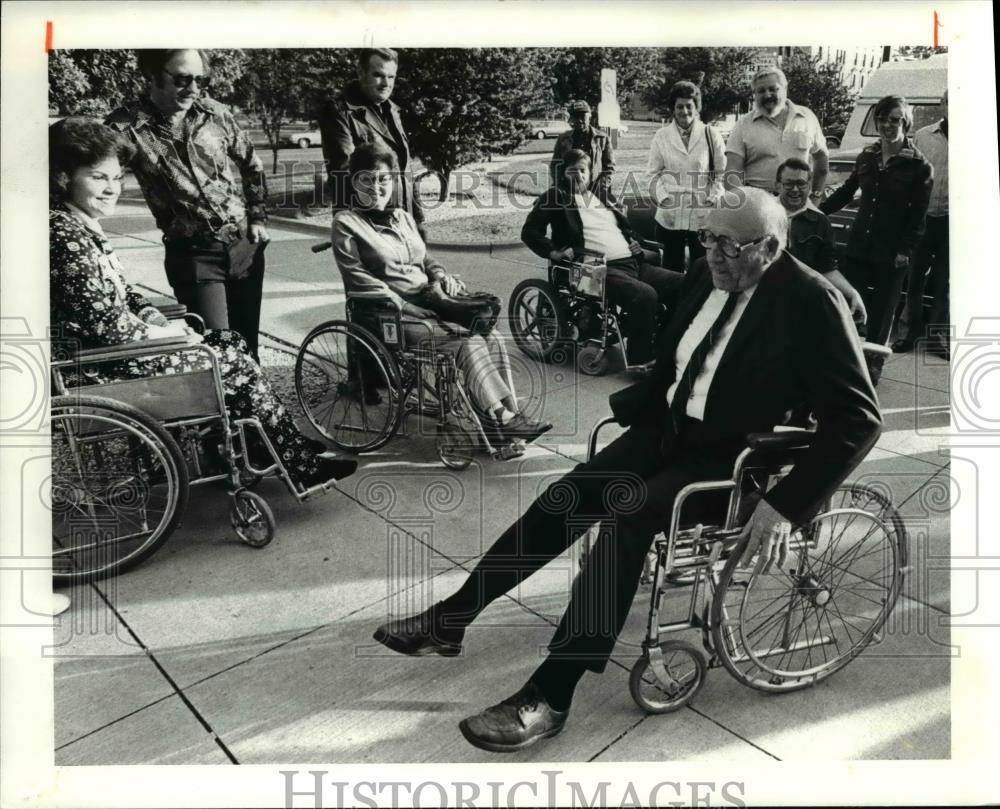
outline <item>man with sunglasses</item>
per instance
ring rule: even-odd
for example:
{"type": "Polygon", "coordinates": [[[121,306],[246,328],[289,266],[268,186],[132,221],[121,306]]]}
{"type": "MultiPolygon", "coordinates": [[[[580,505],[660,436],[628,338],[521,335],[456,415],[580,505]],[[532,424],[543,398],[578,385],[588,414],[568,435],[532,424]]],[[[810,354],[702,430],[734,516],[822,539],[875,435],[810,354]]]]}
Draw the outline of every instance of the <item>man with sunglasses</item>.
{"type": "Polygon", "coordinates": [[[265,224],[266,183],[263,165],[246,133],[237,124],[230,110],[206,95],[209,78],[209,57],[204,50],[138,50],[138,66],[149,82],[143,98],[115,110],[105,122],[129,138],[137,147],[131,167],[164,239],[166,276],[179,302],[203,317],[209,329],[233,329],[244,337],[253,356],[257,358],[264,266],[264,248],[269,240],[265,224]]]}
{"type": "Polygon", "coordinates": [[[554,482],[488,550],[456,593],[414,617],[391,621],[377,628],[374,638],[397,653],[459,655],[467,626],[492,602],[565,551],[592,524],[601,522],[599,537],[571,589],[568,605],[545,658],[518,693],[460,723],[460,730],[472,745],[495,752],[512,752],[562,732],[575,689],[585,671],[603,672],[634,600],[643,561],[655,535],[667,526],[676,494],[688,483],[728,477],[749,433],[769,431],[789,421],[790,413],[807,407],[818,421],[812,442],[789,473],[762,496],[742,534],[744,563],[757,556],[757,570],[784,565],[792,525],[808,522],[874,444],[882,426],[875,395],[847,309],[831,283],[786,253],[787,215],[779,202],[767,191],[744,187],[710,212],[700,239],[707,251],[684,278],[685,292],[659,343],[659,359],[650,377],[611,396],[612,411],[627,431],[589,460],[554,482]]]}

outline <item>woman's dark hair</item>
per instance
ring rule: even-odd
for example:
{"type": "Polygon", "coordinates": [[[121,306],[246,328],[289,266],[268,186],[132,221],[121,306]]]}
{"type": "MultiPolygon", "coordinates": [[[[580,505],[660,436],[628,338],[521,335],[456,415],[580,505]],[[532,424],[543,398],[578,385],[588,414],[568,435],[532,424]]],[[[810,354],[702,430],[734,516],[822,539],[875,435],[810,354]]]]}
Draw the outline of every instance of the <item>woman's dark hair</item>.
{"type": "Polygon", "coordinates": [[[350,201],[353,206],[356,201],[354,186],[354,179],[361,172],[376,171],[381,165],[387,168],[392,172],[398,172],[398,163],[395,153],[385,145],[376,142],[360,144],[350,155],[348,167],[350,201]]]}
{"type": "Polygon", "coordinates": [[[196,50],[201,58],[203,67],[206,71],[210,70],[210,55],[208,51],[201,49],[185,49],[139,49],[135,51],[139,70],[144,75],[152,77],[160,73],[173,54],[187,50],[196,50]]]}
{"type": "Polygon", "coordinates": [[[702,95],[700,89],[693,82],[687,81],[678,81],[671,87],[667,99],[669,112],[672,114],[678,99],[689,99],[694,101],[696,110],[700,111],[702,106],[702,95]]]}
{"type": "Polygon", "coordinates": [[[111,128],[94,119],[79,117],[69,117],[56,122],[49,127],[49,172],[50,202],[59,202],[66,197],[70,177],[78,169],[93,166],[106,159],[116,157],[123,166],[128,163],[134,152],[134,147],[111,128]]]}
{"type": "Polygon", "coordinates": [[[874,107],[873,114],[876,124],[879,118],[884,116],[895,107],[900,107],[903,118],[902,124],[904,133],[908,133],[913,124],[913,113],[912,108],[904,97],[897,95],[888,95],[881,98],[874,107]]]}

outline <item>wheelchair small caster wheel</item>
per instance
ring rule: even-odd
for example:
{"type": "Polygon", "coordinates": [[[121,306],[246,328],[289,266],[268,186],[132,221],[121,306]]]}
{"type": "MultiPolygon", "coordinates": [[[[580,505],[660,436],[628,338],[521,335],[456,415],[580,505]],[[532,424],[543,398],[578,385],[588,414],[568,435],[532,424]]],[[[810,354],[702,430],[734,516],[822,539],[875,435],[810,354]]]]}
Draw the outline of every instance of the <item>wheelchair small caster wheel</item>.
{"type": "Polygon", "coordinates": [[[689,702],[704,685],[707,671],[707,662],[704,654],[699,648],[686,641],[672,640],[661,643],[658,650],[654,650],[638,658],[631,671],[629,681],[630,692],[637,705],[648,713],[661,714],[678,710],[689,702]],[[661,656],[667,679],[663,680],[650,659],[650,654],[661,656]]]}
{"type": "Polygon", "coordinates": [[[245,489],[239,489],[233,494],[230,506],[230,520],[234,530],[244,543],[255,548],[263,548],[271,542],[275,533],[275,519],[271,509],[263,497],[245,489]]]}
{"type": "Polygon", "coordinates": [[[502,446],[494,452],[492,456],[494,460],[503,461],[510,460],[524,455],[526,450],[526,446],[524,442],[520,440],[516,440],[502,446]]]}
{"type": "Polygon", "coordinates": [[[441,461],[447,468],[459,471],[464,470],[471,464],[475,441],[468,431],[460,425],[452,423],[438,424],[436,444],[437,453],[441,461]]]}
{"type": "Polygon", "coordinates": [[[606,351],[600,347],[592,344],[585,346],[579,351],[577,361],[578,368],[582,374],[593,376],[599,376],[605,374],[609,368],[610,362],[606,351]]]}

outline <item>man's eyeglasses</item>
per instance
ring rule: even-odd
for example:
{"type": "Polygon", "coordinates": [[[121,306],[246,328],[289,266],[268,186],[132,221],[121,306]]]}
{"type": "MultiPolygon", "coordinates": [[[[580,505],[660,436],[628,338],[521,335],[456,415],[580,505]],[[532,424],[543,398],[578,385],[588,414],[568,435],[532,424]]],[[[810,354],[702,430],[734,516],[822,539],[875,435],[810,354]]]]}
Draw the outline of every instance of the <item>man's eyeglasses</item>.
{"type": "Polygon", "coordinates": [[[782,188],[789,190],[803,190],[809,187],[809,181],[781,181],[782,188]]]}
{"type": "Polygon", "coordinates": [[[191,86],[192,83],[197,82],[198,87],[202,89],[208,89],[211,79],[209,75],[199,75],[179,73],[173,73],[164,69],[163,71],[166,75],[170,76],[175,87],[179,89],[185,89],[191,86]]]}
{"type": "Polygon", "coordinates": [[[769,236],[765,235],[750,241],[739,243],[727,236],[718,236],[710,231],[705,229],[701,229],[697,233],[698,240],[701,245],[708,249],[718,245],[724,255],[730,258],[738,258],[743,251],[748,247],[758,244],[765,240],[769,236]]]}
{"type": "Polygon", "coordinates": [[[878,124],[882,125],[889,124],[896,126],[903,124],[904,118],[900,117],[878,117],[876,120],[878,124]]]}

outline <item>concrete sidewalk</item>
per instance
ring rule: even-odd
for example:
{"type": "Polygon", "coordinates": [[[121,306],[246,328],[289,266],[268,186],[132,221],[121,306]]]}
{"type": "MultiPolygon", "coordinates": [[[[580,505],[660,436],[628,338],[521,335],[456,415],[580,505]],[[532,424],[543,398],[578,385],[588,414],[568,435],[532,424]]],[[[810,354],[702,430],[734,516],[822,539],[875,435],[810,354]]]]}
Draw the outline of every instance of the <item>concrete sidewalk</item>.
{"type": "MultiPolygon", "coordinates": [[[[607,395],[628,381],[620,375],[578,378],[572,366],[535,366],[513,349],[520,392],[534,397],[556,428],[516,462],[477,462],[464,472],[448,472],[436,459],[432,440],[411,423],[410,433],[368,457],[339,491],[299,506],[275,480],[264,481],[259,490],[273,506],[279,529],[272,545],[256,552],[239,542],[228,523],[226,494],[214,486],[194,488],[183,524],[157,554],[130,574],[71,592],[73,606],[56,627],[56,763],[61,765],[322,762],[696,761],[710,763],[802,759],[936,759],[950,756],[949,635],[949,457],[942,439],[949,427],[948,368],[942,360],[921,354],[892,357],[878,389],[887,425],[877,447],[851,477],[885,485],[907,521],[913,567],[883,643],[816,688],[772,698],[743,687],[717,668],[693,704],[672,715],[647,716],[632,702],[626,681],[643,633],[649,590],[642,587],[607,673],[583,679],[566,730],[554,739],[516,755],[500,757],[471,748],[456,730],[459,719],[514,692],[537,664],[567,599],[577,562],[567,554],[489,608],[470,630],[462,658],[404,658],[371,642],[372,629],[389,615],[410,613],[451,592],[477,557],[550,479],[583,458],[589,427],[607,412],[607,395]]],[[[316,324],[343,312],[343,290],[329,253],[313,255],[308,247],[320,238],[275,228],[268,255],[262,330],[295,344],[316,324]]],[[[125,206],[105,223],[130,280],[167,293],[159,234],[143,207],[125,206]]],[[[542,271],[540,262],[524,249],[494,252],[436,250],[444,265],[461,274],[470,288],[489,288],[506,300],[517,281],[542,271]]],[[[681,588],[669,603],[686,609],[688,593],[681,588]]]]}

